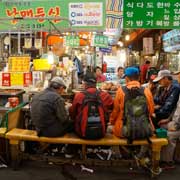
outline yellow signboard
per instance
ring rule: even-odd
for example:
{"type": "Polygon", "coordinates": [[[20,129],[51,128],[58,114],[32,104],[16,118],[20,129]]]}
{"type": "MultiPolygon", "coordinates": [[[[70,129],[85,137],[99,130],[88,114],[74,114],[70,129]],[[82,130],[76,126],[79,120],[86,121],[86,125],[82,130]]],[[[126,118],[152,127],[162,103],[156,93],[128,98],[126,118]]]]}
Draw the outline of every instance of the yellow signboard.
{"type": "Polygon", "coordinates": [[[50,70],[51,66],[48,62],[48,60],[46,59],[35,59],[33,60],[34,70],[39,70],[37,71],[44,70],[50,70]]]}
{"type": "Polygon", "coordinates": [[[30,57],[28,56],[15,56],[17,57],[13,56],[15,57],[9,57],[8,62],[8,66],[9,72],[28,72],[30,67],[30,57]]]}
{"type": "Polygon", "coordinates": [[[11,73],[10,78],[11,82],[11,86],[15,85],[16,86],[23,86],[24,82],[24,77],[23,73],[11,73]]]}

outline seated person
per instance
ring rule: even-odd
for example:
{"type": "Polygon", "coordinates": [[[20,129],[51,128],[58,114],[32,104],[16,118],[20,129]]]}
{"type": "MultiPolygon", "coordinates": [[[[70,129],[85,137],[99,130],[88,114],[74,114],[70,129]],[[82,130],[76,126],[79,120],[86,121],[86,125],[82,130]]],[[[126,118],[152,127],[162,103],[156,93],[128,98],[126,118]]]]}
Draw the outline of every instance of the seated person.
{"type": "Polygon", "coordinates": [[[163,89],[161,92],[154,97],[155,107],[155,112],[152,116],[153,118],[153,122],[156,127],[159,127],[160,124],[162,119],[165,119],[169,117],[173,112],[176,106],[177,102],[179,98],[180,89],[179,85],[173,83],[173,79],[169,70],[163,70],[159,71],[158,75],[154,80],[153,82],[158,82],[161,86],[163,89]]]}
{"type": "Polygon", "coordinates": [[[122,67],[118,67],[117,72],[117,84],[120,85],[125,85],[124,71],[124,68],[122,67]]]}
{"type": "Polygon", "coordinates": [[[161,155],[161,160],[167,163],[165,164],[169,166],[172,165],[173,165],[173,160],[176,144],[177,141],[180,136],[180,100],[179,98],[176,109],[172,117],[172,119],[165,119],[160,121],[164,121],[166,124],[166,126],[162,126],[168,130],[168,136],[169,144],[167,146],[163,147],[161,155]]]}
{"type": "Polygon", "coordinates": [[[64,100],[61,96],[61,95],[66,87],[64,82],[63,81],[60,77],[54,77],[50,82],[49,87],[43,91],[33,96],[31,106],[31,115],[32,121],[35,125],[39,136],[54,137],[62,136],[63,135],[68,131],[70,130],[72,126],[68,116],[65,108],[65,104],[64,100]]]}
{"type": "Polygon", "coordinates": [[[97,66],[95,69],[96,80],[98,84],[99,83],[106,81],[106,76],[102,74],[102,69],[101,68],[97,66]]]}
{"type": "Polygon", "coordinates": [[[158,82],[153,82],[153,81],[156,77],[158,75],[153,75],[155,74],[151,75],[151,76],[148,82],[142,85],[144,87],[145,87],[149,88],[153,96],[154,97],[157,92],[158,82]]]}
{"type": "MultiPolygon", "coordinates": [[[[89,73],[84,76],[83,81],[84,91],[82,92],[77,93],[74,98],[72,105],[72,107],[70,107],[70,114],[71,118],[75,121],[75,132],[83,138],[88,138],[86,135],[85,131],[88,132],[84,129],[86,128],[90,118],[89,117],[91,116],[91,120],[95,123],[95,127],[93,128],[96,128],[96,123],[100,125],[99,122],[101,121],[102,123],[102,118],[106,120],[106,114],[108,117],[109,110],[111,110],[113,105],[113,101],[111,96],[106,92],[101,91],[96,89],[96,79],[94,75],[95,74],[89,73]],[[93,105],[90,105],[89,98],[91,98],[92,104],[93,105]],[[91,109],[93,112],[93,108],[95,112],[94,113],[90,114],[91,109]],[[100,117],[100,120],[95,118],[100,117]],[[82,122],[86,121],[85,120],[87,121],[83,124],[82,122]],[[99,110],[101,109],[102,111],[99,110]]],[[[105,133],[105,129],[103,129],[104,134],[105,133]]],[[[103,122],[104,124],[107,122],[103,122]]]]}

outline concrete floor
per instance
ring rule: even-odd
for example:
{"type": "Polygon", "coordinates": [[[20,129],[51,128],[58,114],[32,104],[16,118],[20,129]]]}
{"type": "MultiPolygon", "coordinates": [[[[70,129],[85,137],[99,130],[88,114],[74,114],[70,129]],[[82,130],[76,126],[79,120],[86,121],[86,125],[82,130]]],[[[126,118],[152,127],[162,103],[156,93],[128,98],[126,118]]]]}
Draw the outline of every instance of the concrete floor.
{"type": "MultiPolygon", "coordinates": [[[[87,168],[91,168],[95,171],[92,173],[87,172],[83,171],[82,173],[80,166],[78,165],[75,166],[69,165],[64,166],[67,173],[64,174],[63,168],[59,165],[49,164],[43,162],[27,161],[29,162],[24,162],[20,169],[16,171],[14,171],[10,168],[1,168],[0,171],[0,180],[84,180],[84,179],[88,180],[92,179],[93,180],[141,180],[151,179],[147,172],[143,170],[131,170],[127,168],[117,167],[89,167],[87,168]]],[[[179,180],[180,178],[180,165],[177,165],[175,169],[162,172],[160,176],[159,175],[158,180],[179,180]]]]}

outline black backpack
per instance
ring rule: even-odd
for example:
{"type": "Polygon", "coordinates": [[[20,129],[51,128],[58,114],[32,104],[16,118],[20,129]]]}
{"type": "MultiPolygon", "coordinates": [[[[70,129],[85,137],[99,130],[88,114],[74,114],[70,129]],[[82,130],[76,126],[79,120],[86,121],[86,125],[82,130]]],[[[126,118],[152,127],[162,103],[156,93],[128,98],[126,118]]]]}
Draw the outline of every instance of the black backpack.
{"type": "Polygon", "coordinates": [[[125,86],[123,86],[122,89],[124,91],[125,95],[124,111],[123,128],[123,136],[127,138],[129,143],[132,143],[133,140],[146,139],[147,139],[149,143],[149,137],[153,136],[152,135],[152,131],[151,126],[149,119],[149,115],[146,98],[144,94],[144,88],[142,87],[139,88],[137,87],[130,89],[129,89],[125,86]]]}
{"type": "Polygon", "coordinates": [[[80,117],[79,116],[78,121],[75,122],[75,129],[77,134],[81,137],[85,139],[97,139],[101,138],[105,136],[105,115],[103,106],[102,101],[99,95],[100,93],[101,92],[97,91],[94,93],[89,93],[88,91],[84,91],[83,93],[85,96],[83,102],[80,117]]]}

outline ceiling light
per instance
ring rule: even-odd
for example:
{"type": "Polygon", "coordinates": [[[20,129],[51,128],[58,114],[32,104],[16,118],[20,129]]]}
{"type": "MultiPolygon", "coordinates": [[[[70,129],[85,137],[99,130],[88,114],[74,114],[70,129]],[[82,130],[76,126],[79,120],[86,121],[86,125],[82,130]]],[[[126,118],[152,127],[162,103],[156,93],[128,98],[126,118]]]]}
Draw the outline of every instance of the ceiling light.
{"type": "Polygon", "coordinates": [[[130,35],[129,34],[125,36],[125,40],[128,41],[130,40],[130,35]]]}

